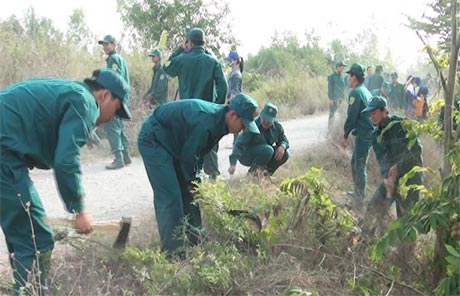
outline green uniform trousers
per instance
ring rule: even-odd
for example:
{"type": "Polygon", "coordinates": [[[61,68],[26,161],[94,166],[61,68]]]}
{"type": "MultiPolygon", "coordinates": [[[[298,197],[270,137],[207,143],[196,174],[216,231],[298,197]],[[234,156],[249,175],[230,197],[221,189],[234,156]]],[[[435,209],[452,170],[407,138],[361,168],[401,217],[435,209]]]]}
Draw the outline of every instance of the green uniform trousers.
{"type": "Polygon", "coordinates": [[[274,158],[276,149],[277,148],[269,145],[255,145],[247,148],[244,152],[239,159],[241,164],[250,167],[249,172],[254,172],[258,169],[266,169],[271,175],[282,165],[289,159],[289,154],[287,150],[285,152],[281,160],[275,160],[274,158]]]}
{"type": "MultiPolygon", "coordinates": [[[[370,201],[369,200],[368,209],[369,214],[382,221],[384,215],[388,212],[388,210],[394,201],[396,203],[397,217],[400,218],[419,200],[419,196],[420,190],[410,189],[406,198],[404,198],[398,193],[392,198],[387,198],[387,193],[386,188],[382,181],[377,188],[370,201]]],[[[423,173],[417,173],[411,178],[407,180],[407,185],[423,185],[423,173]]],[[[397,180],[396,184],[399,182],[397,180]]]]}
{"type": "Polygon", "coordinates": [[[106,135],[109,142],[112,154],[121,151],[129,151],[129,146],[130,148],[128,137],[125,130],[125,125],[123,120],[120,117],[116,116],[111,120],[104,124],[106,135]]]}
{"type": "Polygon", "coordinates": [[[46,286],[46,279],[50,261],[51,252],[54,246],[53,234],[51,228],[44,222],[45,212],[38,194],[30,177],[26,165],[12,153],[2,151],[1,155],[0,176],[0,224],[5,236],[15,283],[15,292],[18,293],[20,288],[24,286],[33,275],[37,276],[39,267],[41,273],[40,280],[40,286],[46,286]]]}
{"type": "Polygon", "coordinates": [[[364,199],[366,194],[367,178],[367,164],[371,146],[372,146],[372,140],[357,135],[355,138],[355,147],[352,154],[351,163],[352,176],[354,184],[354,190],[355,196],[361,203],[364,199]]]}
{"type": "Polygon", "coordinates": [[[191,183],[185,181],[180,164],[160,143],[153,139],[145,140],[145,139],[138,142],[139,153],[141,154],[149,180],[154,192],[154,207],[162,246],[162,250],[166,251],[170,255],[176,254],[180,256],[183,252],[184,242],[184,230],[187,234],[191,244],[196,243],[196,230],[201,228],[201,215],[200,210],[197,204],[192,204],[193,197],[190,191],[191,187],[191,183]],[[183,229],[186,224],[187,229],[183,229]]]}

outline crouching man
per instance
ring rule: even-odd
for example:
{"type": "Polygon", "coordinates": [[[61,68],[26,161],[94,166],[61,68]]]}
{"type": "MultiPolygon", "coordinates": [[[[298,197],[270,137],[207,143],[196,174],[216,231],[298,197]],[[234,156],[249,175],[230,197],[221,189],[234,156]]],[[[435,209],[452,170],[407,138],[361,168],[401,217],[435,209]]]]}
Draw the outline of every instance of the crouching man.
{"type": "Polygon", "coordinates": [[[259,116],[255,121],[258,128],[259,133],[254,133],[249,130],[245,130],[242,134],[239,135],[233,147],[233,151],[229,158],[230,162],[229,172],[232,176],[236,169],[236,165],[238,160],[242,165],[250,167],[248,173],[254,174],[261,170],[266,174],[271,175],[282,165],[288,160],[289,154],[287,150],[289,147],[289,143],[282,126],[276,119],[278,107],[271,103],[267,103],[259,116]]]}

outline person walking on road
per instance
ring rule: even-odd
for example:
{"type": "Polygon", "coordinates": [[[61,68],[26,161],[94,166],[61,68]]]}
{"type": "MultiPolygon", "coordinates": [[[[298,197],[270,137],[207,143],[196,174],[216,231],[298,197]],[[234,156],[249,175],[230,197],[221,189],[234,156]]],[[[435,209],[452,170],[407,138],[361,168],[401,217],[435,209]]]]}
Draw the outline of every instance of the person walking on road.
{"type": "Polygon", "coordinates": [[[189,242],[193,245],[198,243],[200,235],[203,231],[200,210],[197,204],[192,203],[195,182],[200,182],[200,158],[211,150],[224,135],[246,129],[254,133],[259,132],[254,120],[254,116],[258,107],[256,101],[244,94],[239,94],[228,105],[211,103],[200,99],[190,99],[171,102],[160,105],[145,121],[139,133],[138,140],[139,151],[142,157],[148,177],[154,193],[154,207],[163,251],[167,252],[168,256],[175,256],[184,257],[185,239],[179,235],[185,227],[189,242]]]}
{"type": "MultiPolygon", "coordinates": [[[[115,116],[111,121],[107,122],[104,126],[107,138],[110,144],[111,152],[114,156],[114,161],[110,164],[105,168],[111,170],[115,169],[119,169],[131,163],[130,153],[129,152],[130,146],[124,122],[119,116],[115,116]]],[[[98,41],[98,44],[103,45],[103,50],[108,56],[107,61],[107,68],[118,72],[125,80],[128,85],[130,85],[129,70],[126,60],[116,51],[117,41],[112,35],[106,35],[103,39],[98,41]]]]}
{"type": "Polygon", "coordinates": [[[88,141],[93,127],[108,121],[116,115],[122,118],[131,119],[131,114],[128,108],[128,99],[129,87],[119,74],[112,70],[102,69],[94,71],[92,77],[80,82],[57,79],[36,79],[23,81],[4,89],[0,93],[0,224],[5,236],[15,283],[14,289],[16,294],[32,295],[30,291],[39,291],[39,295],[46,293],[46,280],[49,269],[54,242],[51,227],[45,223],[45,211],[37,191],[29,175],[29,169],[53,169],[60,195],[67,211],[75,215],[75,227],[79,233],[88,233],[92,231],[91,219],[85,209],[83,188],[81,183],[80,150],[88,141]]]}
{"type": "MultiPolygon", "coordinates": [[[[170,77],[178,77],[179,89],[179,94],[181,99],[188,99],[193,98],[200,99],[224,105],[227,92],[227,83],[221,63],[205,49],[205,36],[204,31],[200,28],[192,28],[187,34],[186,40],[182,46],[178,47],[165,64],[164,70],[170,77]]],[[[220,174],[217,155],[218,145],[216,142],[216,146],[206,155],[202,161],[202,165],[205,173],[212,179],[216,179],[220,174]]]]}
{"type": "Polygon", "coordinates": [[[344,126],[344,134],[340,144],[345,148],[348,144],[348,139],[350,134],[355,135],[355,145],[352,156],[351,163],[351,168],[354,186],[354,192],[350,193],[352,197],[351,203],[354,208],[361,208],[366,194],[367,178],[367,163],[370,150],[372,143],[372,138],[373,126],[368,113],[362,112],[367,106],[372,94],[363,86],[365,67],[355,62],[346,73],[348,73],[349,85],[352,89],[349,95],[347,117],[344,126]]]}
{"type": "Polygon", "coordinates": [[[271,176],[275,171],[289,159],[289,153],[287,149],[289,148],[289,142],[285,134],[282,126],[276,119],[278,112],[277,106],[271,103],[267,103],[264,107],[260,115],[256,120],[256,124],[261,134],[252,133],[248,130],[244,131],[238,138],[234,146],[232,153],[229,158],[230,162],[230,166],[228,170],[230,175],[234,175],[238,159],[241,164],[250,167],[248,174],[255,174],[260,170],[271,176]]]}
{"type": "Polygon", "coordinates": [[[161,63],[162,56],[162,52],[158,49],[153,49],[149,54],[152,58],[153,64],[154,62],[152,80],[150,88],[147,92],[143,97],[144,103],[148,103],[152,106],[156,106],[164,103],[167,101],[168,91],[168,76],[164,71],[163,67],[161,63]]]}
{"type": "Polygon", "coordinates": [[[345,93],[347,86],[347,77],[342,73],[347,65],[342,61],[336,62],[336,68],[335,72],[328,76],[328,87],[329,109],[329,117],[328,126],[330,127],[334,117],[340,105],[345,99],[345,93]]]}

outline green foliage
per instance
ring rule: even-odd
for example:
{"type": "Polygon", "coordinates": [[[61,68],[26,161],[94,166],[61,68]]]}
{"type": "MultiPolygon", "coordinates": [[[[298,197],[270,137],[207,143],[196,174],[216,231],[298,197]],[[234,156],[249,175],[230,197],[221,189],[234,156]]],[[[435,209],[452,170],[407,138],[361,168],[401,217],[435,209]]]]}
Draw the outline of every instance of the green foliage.
{"type": "Polygon", "coordinates": [[[213,50],[216,55],[219,55],[219,51],[222,45],[234,43],[235,38],[231,35],[230,25],[226,19],[229,13],[228,3],[212,0],[205,1],[201,0],[178,0],[170,1],[144,0],[140,1],[134,0],[118,0],[118,7],[122,17],[123,21],[128,28],[135,28],[137,35],[137,39],[144,48],[149,48],[158,44],[162,31],[166,30],[168,34],[167,48],[172,50],[177,46],[184,42],[187,31],[194,27],[199,27],[203,29],[206,35],[206,42],[213,50]]]}
{"type": "Polygon", "coordinates": [[[434,40],[439,40],[438,45],[443,51],[448,52],[450,51],[450,45],[452,41],[451,30],[451,25],[452,21],[450,12],[451,12],[451,0],[435,0],[427,5],[431,11],[424,13],[421,20],[408,16],[407,16],[409,23],[408,27],[414,30],[424,33],[426,38],[434,37],[434,40]]]}
{"type": "Polygon", "coordinates": [[[280,296],[319,296],[318,292],[310,289],[306,290],[299,287],[292,287],[283,292],[280,296]]]}
{"type": "MultiPolygon", "coordinates": [[[[458,203],[460,199],[460,171],[459,167],[460,159],[460,143],[456,142],[452,147],[447,157],[452,166],[452,173],[442,181],[438,187],[432,188],[427,191],[424,198],[414,205],[410,211],[403,217],[393,222],[389,227],[386,234],[380,239],[374,248],[373,255],[375,259],[380,259],[388,248],[408,239],[415,241],[418,234],[426,234],[432,231],[437,231],[443,234],[446,239],[445,243],[449,245],[448,250],[450,255],[444,259],[447,263],[448,278],[443,279],[439,284],[437,290],[438,295],[451,295],[447,291],[454,291],[459,288],[458,279],[460,272],[459,268],[452,268],[452,263],[459,264],[456,256],[460,251],[460,246],[457,242],[450,232],[452,222],[452,218],[458,216],[458,203]]],[[[417,170],[414,168],[409,174],[413,173],[417,170]]]]}
{"type": "Polygon", "coordinates": [[[313,167],[304,175],[296,178],[284,180],[280,187],[281,191],[285,193],[296,201],[296,204],[290,208],[291,212],[289,221],[287,225],[287,230],[292,230],[296,228],[305,217],[310,217],[313,221],[309,225],[314,228],[318,239],[322,244],[337,236],[338,233],[346,234],[353,230],[354,222],[350,213],[345,209],[340,208],[332,201],[325,188],[326,184],[322,170],[314,167],[313,167]]]}

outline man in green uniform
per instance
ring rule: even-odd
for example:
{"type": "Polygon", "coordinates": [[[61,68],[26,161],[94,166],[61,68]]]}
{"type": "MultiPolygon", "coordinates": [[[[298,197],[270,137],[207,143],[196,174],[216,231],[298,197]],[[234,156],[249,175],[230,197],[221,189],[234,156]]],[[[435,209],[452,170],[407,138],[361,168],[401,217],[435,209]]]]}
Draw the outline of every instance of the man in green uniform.
{"type": "Polygon", "coordinates": [[[362,203],[365,197],[367,181],[367,163],[370,150],[372,143],[372,136],[373,126],[368,113],[362,113],[362,110],[366,108],[371,95],[369,91],[363,86],[365,67],[355,62],[347,72],[349,75],[349,85],[352,89],[349,95],[347,117],[344,127],[344,135],[341,141],[342,146],[346,148],[350,133],[355,136],[355,146],[351,161],[351,167],[354,186],[354,190],[352,202],[352,206],[358,209],[362,207],[362,203]]]}
{"type": "Polygon", "coordinates": [[[84,193],[81,185],[80,148],[87,143],[90,132],[94,126],[111,120],[116,114],[123,118],[131,118],[127,105],[128,86],[119,74],[111,70],[101,69],[93,72],[93,76],[82,83],[57,79],[37,79],[20,82],[7,88],[0,92],[0,223],[5,236],[15,283],[16,294],[30,281],[33,289],[46,289],[46,278],[51,258],[51,254],[54,244],[51,228],[44,222],[45,212],[38,194],[32,181],[29,176],[29,169],[54,169],[56,182],[67,211],[75,214],[75,227],[79,233],[88,233],[92,231],[91,219],[85,210],[83,201],[84,193]]]}
{"type": "Polygon", "coordinates": [[[329,117],[328,126],[330,127],[332,121],[339,106],[345,98],[345,92],[347,85],[347,77],[343,74],[344,68],[345,70],[346,64],[342,61],[336,62],[336,68],[335,72],[328,76],[328,87],[329,109],[329,117]]]}
{"type": "Polygon", "coordinates": [[[287,150],[289,147],[289,142],[285,134],[282,126],[276,119],[278,111],[277,106],[271,103],[267,103],[259,116],[256,120],[256,124],[261,134],[255,134],[247,130],[238,136],[236,143],[234,144],[233,151],[229,158],[230,162],[229,172],[231,176],[235,171],[238,159],[241,164],[250,167],[249,173],[255,173],[259,170],[265,170],[270,176],[282,165],[288,160],[289,154],[287,150]]]}
{"type": "Polygon", "coordinates": [[[389,94],[388,93],[389,103],[393,109],[403,110],[405,107],[405,94],[404,85],[399,82],[398,79],[398,75],[396,72],[392,72],[390,76],[392,81],[391,84],[389,94]]]}
{"type": "Polygon", "coordinates": [[[149,56],[151,56],[154,64],[153,69],[153,73],[152,80],[150,88],[144,96],[144,103],[149,103],[153,106],[156,106],[166,102],[168,93],[168,77],[164,71],[161,63],[162,53],[159,49],[154,49],[150,52],[149,56]]]}
{"type": "MultiPolygon", "coordinates": [[[[113,162],[105,167],[108,169],[119,169],[132,162],[129,155],[130,144],[125,129],[125,125],[123,121],[120,117],[116,116],[104,125],[106,135],[110,145],[111,151],[115,158],[113,162]]],[[[110,35],[106,35],[102,40],[98,41],[98,44],[102,45],[104,51],[108,56],[107,61],[107,68],[117,71],[125,80],[128,85],[130,85],[129,72],[127,62],[116,50],[117,43],[115,38],[110,35]]]]}
{"type": "MultiPolygon", "coordinates": [[[[205,42],[205,35],[202,29],[198,28],[193,28],[187,34],[186,40],[183,45],[177,48],[165,65],[164,69],[167,74],[172,77],[178,77],[179,93],[181,99],[196,98],[224,105],[227,92],[227,83],[221,63],[204,48],[205,42]]],[[[218,155],[217,157],[218,146],[216,142],[216,146],[208,154],[203,157],[203,166],[205,173],[209,175],[211,179],[215,179],[220,173],[218,166],[218,155]]]]}
{"type": "Polygon", "coordinates": [[[147,118],[142,127],[138,139],[138,145],[154,194],[154,207],[163,250],[167,252],[168,256],[175,255],[183,256],[184,239],[177,233],[182,233],[181,228],[185,226],[191,243],[195,245],[202,228],[200,211],[197,205],[192,203],[192,192],[195,182],[200,182],[200,158],[211,150],[222,137],[229,133],[238,132],[245,128],[258,134],[258,129],[253,119],[257,108],[257,103],[247,95],[239,94],[231,101],[229,105],[217,104],[198,99],[183,100],[162,104],[147,118]]]}
{"type": "MultiPolygon", "coordinates": [[[[399,179],[416,166],[422,166],[422,146],[418,137],[411,147],[409,144],[410,139],[407,138],[407,133],[402,124],[404,119],[395,115],[390,116],[387,107],[387,100],[379,95],[371,98],[369,105],[362,112],[369,112],[372,121],[377,127],[374,135],[377,143],[376,155],[378,159],[383,180],[378,187],[369,203],[367,210],[367,214],[372,217],[377,218],[380,223],[393,202],[396,202],[397,215],[400,217],[410,209],[419,199],[419,190],[415,189],[410,189],[407,196],[403,198],[399,191],[398,185],[399,179]]],[[[407,181],[407,185],[421,185],[423,181],[422,173],[418,172],[407,181]]]]}
{"type": "Polygon", "coordinates": [[[382,65],[378,65],[375,69],[375,73],[369,78],[368,89],[373,95],[380,95],[382,90],[383,85],[385,80],[383,76],[383,67],[382,65]]]}

